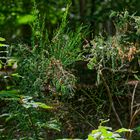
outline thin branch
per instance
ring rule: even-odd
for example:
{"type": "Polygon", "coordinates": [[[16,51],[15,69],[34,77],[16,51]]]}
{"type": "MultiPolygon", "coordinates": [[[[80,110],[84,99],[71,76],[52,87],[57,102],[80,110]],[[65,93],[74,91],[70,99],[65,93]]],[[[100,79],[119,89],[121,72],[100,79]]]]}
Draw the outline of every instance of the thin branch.
{"type": "MultiPolygon", "coordinates": [[[[130,123],[128,129],[129,129],[133,128],[136,117],[140,114],[140,108],[138,108],[134,113],[132,116],[132,117],[130,121],[130,123]]],[[[127,139],[131,138],[131,133],[129,132],[127,133],[126,134],[127,139]]]]}
{"type": "Polygon", "coordinates": [[[131,107],[131,111],[130,114],[132,119],[134,105],[134,100],[135,96],[134,98],[136,90],[138,83],[139,82],[136,82],[133,92],[132,96],[131,107]]]}
{"type": "Polygon", "coordinates": [[[86,123],[93,128],[97,128],[92,124],[81,114],[72,107],[70,106],[71,109],[84,120],[85,120],[86,123]]]}
{"type": "MultiPolygon", "coordinates": [[[[137,106],[134,106],[134,98],[136,91],[136,87],[137,89],[138,82],[136,82],[133,92],[132,96],[131,105],[131,110],[130,114],[131,120],[130,118],[129,128],[128,126],[129,129],[133,128],[135,121],[136,117],[140,114],[140,111],[139,104],[135,105],[137,106]],[[138,110],[137,108],[133,114],[133,111],[134,107],[139,107],[138,108],[138,110]]],[[[131,137],[131,133],[129,131],[127,134],[126,132],[126,137],[129,139],[131,137]]]]}
{"type": "Polygon", "coordinates": [[[100,75],[103,81],[103,83],[107,91],[109,99],[110,105],[111,106],[113,111],[115,115],[117,120],[121,127],[123,127],[123,126],[118,114],[117,114],[113,101],[111,92],[109,87],[105,79],[101,70],[100,71],[100,75]]]}

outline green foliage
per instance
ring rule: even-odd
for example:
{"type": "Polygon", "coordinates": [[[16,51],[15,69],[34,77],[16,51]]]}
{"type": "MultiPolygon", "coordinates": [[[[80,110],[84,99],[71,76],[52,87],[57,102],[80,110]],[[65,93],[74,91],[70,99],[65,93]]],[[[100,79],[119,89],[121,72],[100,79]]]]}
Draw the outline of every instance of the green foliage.
{"type": "Polygon", "coordinates": [[[25,16],[18,17],[17,20],[18,24],[26,24],[34,22],[36,18],[32,15],[23,15],[25,16]]]}
{"type": "MultiPolygon", "coordinates": [[[[119,115],[118,116],[119,112],[116,112],[115,108],[114,103],[115,102],[113,98],[115,96],[119,97],[122,96],[127,96],[126,90],[127,91],[130,87],[126,87],[125,83],[132,80],[139,81],[139,73],[140,67],[139,62],[138,60],[140,56],[139,51],[139,33],[138,35],[139,29],[139,23],[136,21],[139,19],[137,16],[128,14],[128,11],[123,12],[114,12],[110,15],[112,16],[115,24],[116,30],[116,34],[113,36],[106,36],[108,37],[99,36],[95,37],[90,43],[88,47],[84,45],[84,49],[88,52],[87,49],[89,49],[89,55],[91,57],[85,57],[88,62],[87,67],[92,70],[96,70],[97,74],[96,75],[96,83],[98,87],[104,87],[107,93],[107,96],[110,103],[110,107],[116,116],[117,121],[119,122],[122,127],[121,121],[122,122],[119,115]]],[[[99,136],[98,134],[99,138],[102,131],[103,135],[103,136],[107,136],[108,134],[113,136],[113,132],[109,133],[107,128],[102,127],[101,126],[99,136]]],[[[116,132],[126,131],[125,130],[127,129],[121,129],[117,131],[116,132]]],[[[111,139],[110,135],[107,139],[111,139]]],[[[130,122],[132,121],[131,119],[130,122]]],[[[95,132],[96,134],[96,129],[95,132]]],[[[91,136],[90,137],[92,140],[91,136]]]]}
{"type": "Polygon", "coordinates": [[[18,98],[18,93],[17,95],[18,91],[16,90],[8,90],[10,91],[6,90],[2,90],[1,92],[0,90],[0,94],[1,98],[2,96],[15,97],[17,96],[18,98]]]}
{"type": "MultiPolygon", "coordinates": [[[[110,120],[103,121],[103,119],[98,127],[98,129],[92,130],[93,131],[89,134],[87,139],[85,140],[125,140],[127,139],[123,138],[121,134],[123,133],[124,135],[127,131],[128,132],[132,133],[132,130],[124,128],[119,129],[115,131],[113,131],[111,127],[104,126],[102,125],[110,120]]],[[[81,139],[69,139],[65,138],[67,139],[56,139],[59,140],[83,140],[81,139]]]]}
{"type": "MultiPolygon", "coordinates": [[[[3,118],[5,123],[1,126],[6,129],[7,137],[4,130],[0,133],[2,138],[18,138],[17,131],[19,131],[22,133],[19,139],[25,139],[29,138],[38,139],[46,139],[47,136],[43,134],[50,131],[60,131],[60,124],[58,116],[52,113],[55,108],[51,104],[53,101],[56,94],[56,100],[59,95],[62,99],[71,97],[74,92],[74,88],[76,80],[75,76],[71,72],[68,66],[81,59],[80,49],[81,45],[81,41],[83,36],[81,33],[82,29],[80,26],[74,34],[67,26],[67,19],[68,8],[66,8],[66,13],[62,21],[60,28],[54,33],[54,37],[51,39],[48,38],[48,33],[44,26],[44,21],[41,22],[41,18],[35,6],[34,11],[34,17],[37,17],[35,21],[32,25],[32,39],[31,46],[20,44],[15,48],[11,51],[16,52],[16,58],[12,58],[7,61],[7,66],[12,67],[15,63],[17,64],[16,71],[9,76],[15,79],[15,88],[18,89],[18,94],[14,93],[14,89],[1,91],[0,96],[0,100],[9,101],[5,104],[12,105],[3,111],[10,115],[3,118]],[[6,128],[7,119],[10,124],[18,124],[11,128],[6,128]],[[9,136],[13,128],[15,130],[11,136],[9,136]],[[25,134],[27,130],[29,135],[25,136],[25,134]],[[46,86],[48,88],[46,91],[46,86]]],[[[25,18],[19,18],[19,22],[21,23],[30,22],[25,18]]]]}
{"type": "Polygon", "coordinates": [[[0,41],[5,41],[5,38],[0,37],[0,41]]]}
{"type": "Polygon", "coordinates": [[[26,96],[21,96],[21,100],[20,101],[24,107],[28,109],[28,108],[32,107],[35,108],[39,108],[37,107],[44,109],[53,109],[53,107],[47,105],[41,102],[36,102],[32,100],[32,97],[26,96]]]}
{"type": "MultiPolygon", "coordinates": [[[[5,41],[5,38],[0,37],[0,42],[3,42],[5,41]]],[[[0,43],[0,47],[8,46],[8,45],[1,43],[0,43]]]]}
{"type": "Polygon", "coordinates": [[[59,29],[59,30],[56,31],[54,37],[49,42],[47,31],[45,36],[43,34],[44,29],[44,25],[40,25],[39,19],[34,23],[33,28],[33,35],[32,39],[34,39],[32,43],[32,47],[28,49],[28,46],[19,45],[18,48],[18,56],[20,56],[19,61],[18,68],[19,74],[23,76],[22,82],[18,83],[20,84],[20,88],[24,93],[25,94],[31,94],[37,96],[41,94],[41,90],[43,87],[45,83],[51,84],[51,88],[57,90],[52,92],[59,92],[62,94],[66,94],[72,92],[73,88],[72,85],[73,85],[75,81],[75,77],[67,70],[66,69],[67,66],[81,59],[80,54],[80,45],[82,37],[81,32],[82,28],[81,27],[74,33],[66,28],[66,14],[59,29]],[[39,36],[37,35],[36,37],[36,32],[40,31],[38,30],[42,31],[39,36]],[[29,85],[32,85],[32,88],[29,87],[29,85]]]}
{"type": "Polygon", "coordinates": [[[29,43],[31,41],[29,41],[31,37],[31,32],[28,30],[31,30],[30,25],[31,24],[36,20],[36,17],[34,17],[34,3],[36,3],[38,11],[39,11],[41,17],[44,17],[45,15],[45,24],[46,24],[49,31],[49,33],[51,29],[55,27],[56,29],[56,24],[58,27],[58,22],[60,23],[61,20],[65,11],[65,7],[67,3],[67,1],[61,1],[63,0],[57,1],[53,0],[49,1],[46,2],[45,0],[41,1],[35,0],[23,0],[25,1],[19,0],[7,0],[9,1],[4,1],[0,3],[1,10],[0,19],[0,29],[3,37],[4,36],[9,41],[13,40],[17,43],[18,42],[17,39],[19,39],[29,43]]]}
{"type": "MultiPolygon", "coordinates": [[[[9,105],[11,105],[10,110],[6,113],[1,114],[0,117],[6,124],[6,125],[0,125],[3,126],[3,129],[1,129],[1,138],[9,139],[10,138],[17,137],[15,133],[19,130],[23,132],[29,131],[30,129],[34,129],[30,132],[31,134],[33,139],[37,139],[42,136],[40,135],[42,134],[38,134],[40,129],[41,132],[44,129],[48,129],[59,130],[59,126],[56,125],[57,121],[57,119],[55,123],[53,122],[48,121],[48,123],[46,122],[39,121],[39,117],[40,118],[43,120],[43,116],[41,117],[42,113],[40,115],[40,111],[38,111],[42,109],[47,110],[51,110],[54,108],[43,103],[41,102],[37,102],[33,101],[32,97],[20,95],[19,92],[19,91],[14,90],[11,90],[7,91],[1,91],[0,94],[0,100],[2,100],[8,102],[9,105]],[[7,123],[13,124],[14,122],[18,123],[18,125],[10,127],[7,126],[7,123]],[[16,129],[10,137],[10,134],[14,127],[15,130],[16,129]],[[7,132],[7,137],[5,134],[5,129],[7,132]]],[[[27,138],[31,137],[29,135],[27,136],[22,135],[20,138],[27,138]]],[[[6,109],[6,106],[5,107],[6,109]]]]}
{"type": "MultiPolygon", "coordinates": [[[[129,15],[128,11],[126,11],[121,13],[113,12],[112,11],[111,17],[115,16],[115,22],[114,20],[116,27],[116,34],[112,37],[107,37],[99,36],[95,37],[95,39],[91,41],[90,56],[91,57],[87,58],[88,62],[89,62],[87,66],[88,66],[89,69],[96,69],[98,72],[99,73],[101,69],[101,71],[108,71],[113,73],[115,77],[115,75],[116,73],[119,78],[119,74],[123,73],[124,74],[126,69],[126,65],[128,65],[128,71],[132,72],[133,73],[138,73],[139,65],[138,58],[139,60],[139,45],[136,43],[139,43],[139,35],[137,34],[139,29],[137,20],[139,19],[138,17],[133,15],[129,15]]],[[[99,81],[99,74],[97,76],[97,81],[99,81]]],[[[136,78],[135,74],[133,76],[136,78]]]]}
{"type": "Polygon", "coordinates": [[[92,130],[91,134],[88,135],[88,140],[127,140],[123,138],[122,138],[120,134],[121,133],[127,132],[131,132],[133,130],[122,128],[117,130],[113,132],[111,127],[102,126],[102,124],[106,122],[107,121],[105,121],[101,122],[101,123],[98,128],[99,129],[93,130],[92,130]]]}
{"type": "MultiPolygon", "coordinates": [[[[67,1],[61,0],[58,1],[54,0],[49,1],[29,0],[8,0],[0,3],[0,31],[7,41],[14,40],[19,45],[8,45],[4,43],[5,39],[0,37],[0,53],[6,53],[5,60],[0,59],[0,105],[1,109],[0,114],[0,139],[18,139],[22,140],[31,139],[31,140],[46,139],[52,140],[56,138],[68,137],[72,138],[78,136],[82,138],[87,136],[90,129],[97,125],[97,121],[101,118],[111,117],[111,127],[107,127],[100,124],[98,129],[94,130],[89,134],[87,139],[92,140],[100,139],[111,140],[123,140],[120,133],[129,132],[132,130],[123,128],[122,126],[133,128],[140,109],[138,104],[134,100],[135,91],[137,93],[138,82],[140,81],[140,62],[139,64],[140,53],[139,49],[140,43],[140,19],[138,15],[139,11],[135,14],[130,14],[138,4],[137,0],[117,2],[113,0],[107,1],[87,1],[83,0],[77,1],[72,1],[71,6],[66,6],[67,1]],[[91,36],[85,37],[88,31],[82,26],[78,26],[81,21],[84,25],[91,24],[90,30],[91,36]],[[132,94],[129,98],[127,93],[131,91],[129,84],[135,82],[135,86],[132,94]],[[122,128],[113,132],[112,127],[115,128],[119,123],[122,128]],[[117,12],[113,11],[109,17],[110,10],[117,10],[121,11],[121,9],[128,9],[123,12],[117,12]],[[127,100],[132,97],[131,105],[129,110],[127,100]],[[121,120],[121,118],[128,118],[129,113],[131,118],[130,123],[127,119],[121,120]],[[100,35],[95,35],[99,31],[100,35]],[[131,109],[130,113],[126,112],[131,109]],[[94,35],[92,30],[96,27],[94,30],[94,35]],[[94,36],[94,39],[90,39],[94,36]],[[82,66],[80,67],[81,62],[82,66]]],[[[140,128],[135,126],[138,133],[140,128]]]]}

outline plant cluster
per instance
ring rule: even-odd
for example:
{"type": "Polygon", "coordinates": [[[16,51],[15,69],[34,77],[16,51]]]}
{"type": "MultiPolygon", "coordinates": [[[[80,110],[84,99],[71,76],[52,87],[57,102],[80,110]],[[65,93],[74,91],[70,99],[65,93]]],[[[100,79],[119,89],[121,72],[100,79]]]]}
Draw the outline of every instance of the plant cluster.
{"type": "MultiPolygon", "coordinates": [[[[140,111],[140,107],[138,102],[135,102],[135,96],[140,78],[140,68],[139,59],[140,57],[139,44],[140,46],[139,37],[140,18],[134,15],[130,15],[127,11],[119,13],[113,12],[110,17],[113,19],[116,30],[116,34],[113,36],[96,36],[93,40],[84,42],[83,49],[82,46],[82,42],[85,37],[85,32],[82,33],[83,29],[81,26],[74,32],[68,28],[67,17],[69,6],[67,7],[60,26],[54,33],[53,37],[49,37],[48,31],[45,28],[44,21],[40,22],[42,17],[39,14],[36,5],[34,8],[32,30],[32,37],[29,45],[20,44],[13,48],[12,53],[13,58],[8,60],[5,66],[3,66],[3,62],[0,61],[0,69],[6,68],[8,66],[18,65],[15,72],[2,76],[7,80],[12,78],[12,86],[6,83],[0,92],[0,100],[4,102],[0,106],[2,108],[0,114],[0,139],[18,139],[22,140],[31,139],[31,140],[46,139],[52,140],[58,137],[62,137],[70,135],[72,137],[79,135],[79,137],[85,137],[91,128],[93,129],[100,117],[107,117],[116,118],[115,123],[122,128],[114,132],[112,128],[103,126],[100,124],[97,130],[93,130],[88,136],[88,140],[124,140],[119,133],[129,131],[135,127],[135,123],[140,111]],[[82,62],[86,62],[86,66],[81,68],[79,71],[86,68],[89,73],[88,80],[84,87],[89,86],[88,90],[77,89],[77,82],[80,78],[74,74],[75,70],[73,65],[82,62]],[[130,110],[130,121],[121,119],[125,117],[123,112],[126,108],[130,110]],[[128,98],[128,92],[131,92],[130,83],[134,83],[132,94],[128,98]],[[65,133],[64,136],[59,133],[60,129],[65,133]],[[94,83],[90,83],[91,80],[95,78],[94,83]],[[94,85],[86,85],[88,83],[93,84],[94,85]],[[129,103],[131,108],[127,108],[129,103]],[[124,126],[129,129],[123,129],[124,126]],[[122,102],[122,98],[126,100],[122,102]],[[122,103],[126,103],[127,107],[122,103]],[[77,134],[73,134],[75,130],[77,134]],[[121,107],[122,113],[120,110],[121,107]]],[[[131,137],[131,133],[127,133],[125,137],[129,138],[131,137]]],[[[0,37],[0,41],[4,41],[4,39],[0,37]]],[[[0,44],[0,46],[7,46],[4,44],[0,44]]]]}
{"type": "Polygon", "coordinates": [[[137,101],[134,106],[134,95],[138,93],[139,91],[138,89],[140,73],[140,65],[139,60],[140,56],[139,35],[139,17],[138,17],[134,15],[129,15],[128,11],[118,13],[116,12],[112,12],[111,17],[112,18],[113,18],[116,29],[116,34],[113,36],[106,36],[108,37],[99,36],[95,37],[95,39],[91,41],[88,45],[84,46],[84,49],[88,52],[87,50],[89,49],[89,53],[88,56],[90,57],[85,57],[88,62],[88,65],[87,65],[89,69],[95,69],[97,72],[96,80],[98,86],[102,85],[105,89],[106,95],[108,98],[110,104],[109,107],[109,115],[111,110],[113,111],[116,118],[121,127],[126,126],[130,128],[134,128],[135,121],[138,116],[139,108],[137,105],[139,104],[137,101]],[[129,102],[128,94],[131,93],[130,98],[131,96],[130,118],[129,122],[124,122],[120,119],[125,116],[120,116],[116,109],[115,104],[114,98],[118,98],[116,99],[122,104],[121,98],[124,97],[129,102]],[[135,105],[138,107],[138,108],[134,108],[135,105]]]}
{"type": "Polygon", "coordinates": [[[20,44],[15,48],[13,48],[13,56],[16,56],[18,66],[15,73],[12,74],[15,76],[15,83],[14,88],[17,90],[4,90],[0,92],[0,98],[6,102],[2,108],[1,115],[1,119],[4,121],[1,125],[1,138],[4,139],[47,139],[49,136],[49,140],[56,136],[50,136],[51,129],[58,131],[60,131],[60,119],[56,113],[59,105],[56,103],[72,96],[74,92],[74,88],[76,80],[75,76],[71,73],[68,66],[81,59],[80,52],[81,41],[82,37],[81,32],[82,28],[81,27],[74,33],[67,28],[67,24],[66,19],[68,10],[67,6],[67,10],[63,18],[62,23],[59,29],[54,33],[54,37],[50,40],[48,37],[48,34],[40,20],[40,16],[35,8],[35,15],[36,19],[32,27],[32,37],[31,46],[20,44]],[[62,98],[58,101],[59,96],[62,98]]]}

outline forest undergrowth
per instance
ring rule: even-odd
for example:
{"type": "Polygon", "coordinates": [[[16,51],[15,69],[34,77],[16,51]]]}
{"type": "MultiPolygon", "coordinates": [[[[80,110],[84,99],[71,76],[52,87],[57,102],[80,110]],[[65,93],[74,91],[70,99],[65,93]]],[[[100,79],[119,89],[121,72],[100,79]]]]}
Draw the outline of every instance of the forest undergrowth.
{"type": "Polygon", "coordinates": [[[0,38],[1,43],[0,46],[1,52],[7,52],[6,61],[0,60],[0,117],[0,140],[13,140],[17,139],[22,140],[50,140],[68,138],[72,139],[77,138],[92,140],[113,140],[130,139],[138,140],[140,136],[140,120],[139,122],[140,107],[139,97],[140,89],[140,17],[134,15],[130,15],[128,11],[120,12],[112,12],[110,18],[114,24],[116,32],[114,36],[110,36],[108,33],[97,35],[93,38],[89,39],[88,27],[83,27],[82,25],[74,31],[69,28],[69,24],[67,20],[69,6],[68,6],[61,23],[58,29],[54,32],[53,37],[50,38],[44,24],[35,6],[34,10],[35,22],[31,25],[32,29],[32,34],[31,43],[27,45],[21,43],[12,45],[8,45],[2,42],[6,42],[4,38],[0,38]],[[104,121],[106,122],[109,127],[103,126],[104,121]],[[111,121],[105,121],[109,119],[111,121]]]}

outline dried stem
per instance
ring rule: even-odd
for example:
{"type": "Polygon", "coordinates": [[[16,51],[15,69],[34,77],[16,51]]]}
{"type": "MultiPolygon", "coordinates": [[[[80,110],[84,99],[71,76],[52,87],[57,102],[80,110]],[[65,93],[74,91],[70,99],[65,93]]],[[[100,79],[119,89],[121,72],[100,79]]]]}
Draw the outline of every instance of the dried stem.
{"type": "Polygon", "coordinates": [[[118,114],[117,114],[113,101],[111,92],[109,87],[105,79],[101,70],[100,71],[100,75],[102,79],[104,85],[107,91],[109,99],[110,105],[111,106],[113,111],[115,115],[117,120],[121,127],[123,127],[123,126],[118,114]]]}
{"type": "Polygon", "coordinates": [[[139,82],[136,82],[133,92],[132,96],[131,107],[131,113],[130,111],[131,119],[132,119],[133,112],[134,104],[134,98],[136,90],[138,83],[139,82]]]}
{"type": "MultiPolygon", "coordinates": [[[[131,119],[130,120],[129,127],[127,128],[132,129],[134,126],[135,120],[138,115],[140,114],[140,109],[138,105],[138,110],[137,108],[133,114],[133,108],[135,107],[134,104],[134,98],[136,91],[136,87],[137,89],[138,82],[136,82],[133,92],[132,97],[131,104],[131,108],[130,112],[131,110],[130,115],[131,119]]],[[[128,139],[132,138],[131,137],[131,132],[130,132],[126,133],[127,140],[128,139]]]]}

